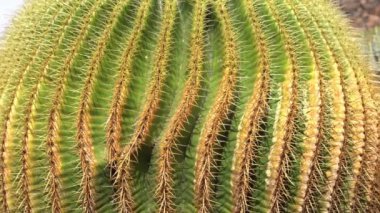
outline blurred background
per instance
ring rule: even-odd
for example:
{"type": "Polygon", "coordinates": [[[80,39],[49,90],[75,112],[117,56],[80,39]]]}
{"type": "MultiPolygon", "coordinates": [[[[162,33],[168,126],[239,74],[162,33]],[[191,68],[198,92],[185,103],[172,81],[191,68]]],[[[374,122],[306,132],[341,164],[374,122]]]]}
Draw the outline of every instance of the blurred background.
{"type": "Polygon", "coordinates": [[[10,23],[15,14],[17,14],[17,11],[22,7],[24,0],[0,0],[0,39],[2,36],[6,28],[10,23]]]}
{"type": "Polygon", "coordinates": [[[377,76],[375,76],[376,81],[375,83],[379,84],[380,80],[380,0],[338,0],[338,4],[343,11],[351,20],[352,25],[356,28],[362,33],[363,37],[363,44],[365,52],[369,57],[373,65],[373,68],[376,72],[377,76]]]}
{"type": "Polygon", "coordinates": [[[353,26],[361,28],[372,28],[376,26],[380,25],[380,0],[339,0],[339,6],[340,4],[342,10],[351,18],[353,26]]]}

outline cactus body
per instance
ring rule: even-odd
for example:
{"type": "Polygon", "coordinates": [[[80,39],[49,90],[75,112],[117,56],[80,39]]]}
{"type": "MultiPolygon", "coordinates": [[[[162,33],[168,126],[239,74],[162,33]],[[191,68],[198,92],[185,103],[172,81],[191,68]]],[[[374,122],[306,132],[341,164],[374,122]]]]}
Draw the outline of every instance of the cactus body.
{"type": "Polygon", "coordinates": [[[8,31],[1,44],[0,75],[0,212],[261,212],[380,212],[380,190],[378,181],[380,177],[378,100],[369,65],[361,54],[345,20],[327,0],[161,0],[32,0],[27,3],[8,31]]]}

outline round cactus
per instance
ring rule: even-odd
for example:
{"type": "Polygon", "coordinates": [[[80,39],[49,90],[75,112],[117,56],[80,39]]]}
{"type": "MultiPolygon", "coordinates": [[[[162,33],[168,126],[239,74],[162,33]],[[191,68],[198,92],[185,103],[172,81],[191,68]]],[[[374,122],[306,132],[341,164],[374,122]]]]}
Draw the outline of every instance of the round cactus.
{"type": "Polygon", "coordinates": [[[5,212],[289,212],[380,212],[380,177],[378,100],[375,81],[367,59],[363,57],[345,19],[333,5],[326,0],[30,0],[15,19],[0,45],[0,211],[5,212]]]}

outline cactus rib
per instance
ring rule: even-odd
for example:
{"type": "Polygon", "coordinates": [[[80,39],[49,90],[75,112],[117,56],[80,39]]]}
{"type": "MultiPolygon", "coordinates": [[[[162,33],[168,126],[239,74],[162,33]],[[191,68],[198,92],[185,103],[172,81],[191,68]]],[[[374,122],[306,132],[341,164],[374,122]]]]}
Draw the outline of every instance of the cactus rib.
{"type": "Polygon", "coordinates": [[[219,18],[222,28],[224,42],[225,48],[226,46],[224,71],[220,89],[218,91],[214,105],[208,115],[200,136],[199,143],[197,148],[195,172],[195,191],[197,208],[199,212],[207,212],[211,211],[212,207],[211,201],[213,197],[214,192],[212,185],[213,174],[212,170],[216,166],[214,160],[216,143],[218,143],[218,135],[225,126],[224,122],[228,117],[231,112],[231,108],[236,95],[235,92],[236,91],[238,62],[236,51],[237,51],[233,30],[231,27],[231,21],[224,1],[220,0],[215,2],[213,5],[219,18]]]}
{"type": "Polygon", "coordinates": [[[198,0],[194,7],[194,24],[192,34],[192,49],[189,64],[189,75],[184,87],[183,95],[178,108],[168,124],[169,126],[163,136],[159,143],[158,173],[157,176],[158,181],[156,191],[156,196],[159,204],[159,212],[172,212],[175,208],[173,200],[174,191],[173,186],[174,182],[172,178],[173,170],[172,163],[173,165],[173,150],[178,146],[176,143],[177,138],[180,137],[187,120],[191,115],[192,110],[197,104],[197,97],[200,93],[202,76],[203,45],[204,21],[206,9],[206,3],[198,0]]]}
{"type": "Polygon", "coordinates": [[[244,114],[239,128],[241,129],[238,134],[237,139],[237,145],[235,149],[235,156],[233,160],[234,162],[233,166],[237,171],[233,180],[234,192],[234,211],[238,212],[242,211],[246,213],[249,209],[249,195],[250,191],[249,186],[251,182],[251,174],[252,170],[250,167],[253,163],[253,150],[255,150],[259,139],[258,136],[263,118],[266,113],[267,102],[269,89],[269,67],[268,52],[263,33],[261,29],[261,25],[257,20],[257,15],[252,4],[248,1],[244,1],[244,4],[247,9],[250,22],[253,26],[254,34],[256,34],[258,38],[258,46],[261,56],[259,68],[261,70],[257,77],[258,80],[255,83],[254,94],[249,102],[246,110],[246,114],[244,114]]]}

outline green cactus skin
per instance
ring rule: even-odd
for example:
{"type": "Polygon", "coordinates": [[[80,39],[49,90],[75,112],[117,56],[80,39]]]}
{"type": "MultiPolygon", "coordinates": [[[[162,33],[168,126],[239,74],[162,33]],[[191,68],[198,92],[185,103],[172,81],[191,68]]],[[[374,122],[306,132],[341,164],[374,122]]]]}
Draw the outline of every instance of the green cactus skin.
{"type": "Polygon", "coordinates": [[[328,0],[46,0],[29,0],[14,21],[0,44],[0,212],[227,212],[380,212],[379,96],[368,59],[363,57],[345,19],[328,0]]]}

